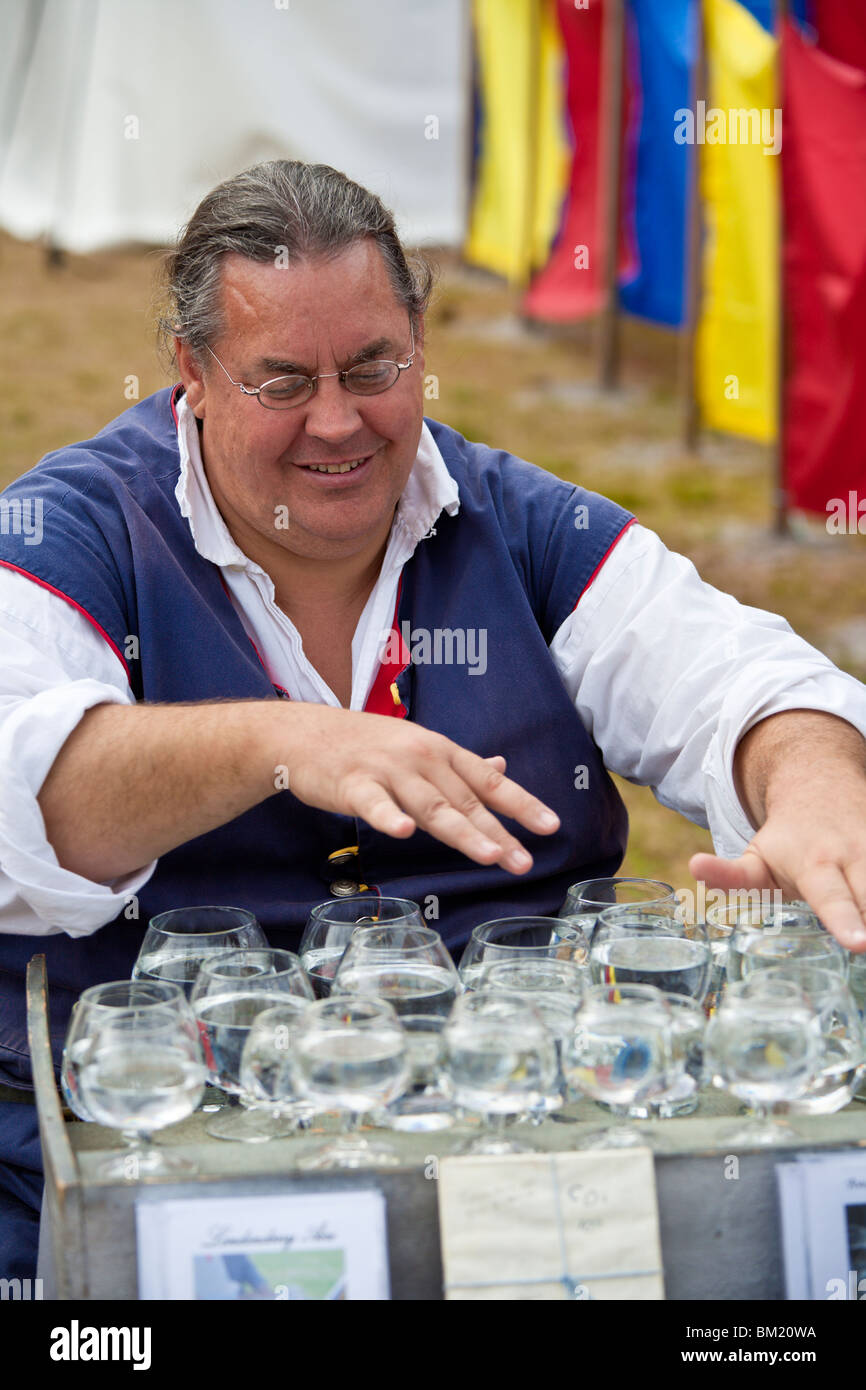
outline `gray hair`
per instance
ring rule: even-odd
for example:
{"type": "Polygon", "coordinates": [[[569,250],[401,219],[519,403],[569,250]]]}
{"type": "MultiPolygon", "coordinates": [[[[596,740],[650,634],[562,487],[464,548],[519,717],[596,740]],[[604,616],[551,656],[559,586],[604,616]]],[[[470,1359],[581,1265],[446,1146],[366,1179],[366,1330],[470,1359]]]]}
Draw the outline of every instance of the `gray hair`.
{"type": "Polygon", "coordinates": [[[218,185],[203,199],[164,262],[165,311],[158,315],[158,331],[163,347],[174,361],[172,338],[181,338],[201,361],[205,348],[219,337],[223,327],[221,287],[222,258],[233,252],[258,262],[276,263],[279,255],[289,262],[337,255],[365,237],[372,238],[378,246],[398,301],[404,304],[416,329],[429,301],[434,276],[431,266],[420,256],[407,257],[396,231],[393,215],[374,194],[328,165],[279,160],[259,164],[218,185]]]}

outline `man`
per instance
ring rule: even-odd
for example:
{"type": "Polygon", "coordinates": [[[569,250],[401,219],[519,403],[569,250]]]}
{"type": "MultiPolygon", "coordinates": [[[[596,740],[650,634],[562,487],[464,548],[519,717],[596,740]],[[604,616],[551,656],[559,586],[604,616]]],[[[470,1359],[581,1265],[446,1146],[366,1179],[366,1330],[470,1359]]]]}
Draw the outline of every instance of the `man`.
{"type": "MultiPolygon", "coordinates": [[[[3,538],[0,602],[8,658],[0,746],[7,797],[0,837],[0,968],[4,1081],[28,1084],[20,979],[32,950],[46,949],[57,1045],[75,994],[88,983],[128,975],[148,916],[186,902],[232,902],[255,910],[274,945],[295,945],[310,906],[329,895],[369,888],[421,900],[451,946],[460,946],[476,921],[511,912],[556,912],[570,881],[614,872],[625,848],[626,816],[604,764],[653,786],[662,800],[707,823],[732,863],[698,855],[692,868],[716,885],[774,886],[809,900],[846,946],[866,948],[866,704],[862,687],[792,635],[783,622],[716,593],[616,505],[422,418],[424,315],[430,280],[408,266],[388,214],[375,197],[327,167],[275,161],[218,187],[198,208],[170,263],[171,324],[181,389],[160,392],[115,420],[94,440],[59,451],[8,489],[7,499],[39,504],[43,539],[3,538]]],[[[30,1107],[5,1103],[11,1162],[33,1136],[30,1107]]]]}

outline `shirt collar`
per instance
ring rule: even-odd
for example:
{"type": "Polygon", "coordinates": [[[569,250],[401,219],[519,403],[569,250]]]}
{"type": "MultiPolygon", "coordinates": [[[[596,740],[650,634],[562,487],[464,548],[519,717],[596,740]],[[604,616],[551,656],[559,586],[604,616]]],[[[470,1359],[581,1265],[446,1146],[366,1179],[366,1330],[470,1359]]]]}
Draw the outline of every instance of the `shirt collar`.
{"type": "MultiPolygon", "coordinates": [[[[222,567],[260,569],[241,550],[232,538],[210,490],[201,456],[199,437],[196,418],[182,394],[177,403],[177,426],[180,455],[180,472],[175,494],[182,515],[188,522],[196,549],[204,558],[222,567]]],[[[443,509],[452,516],[459,510],[459,490],[456,482],[450,474],[428,426],[424,422],[415,461],[397,506],[394,524],[411,544],[410,555],[420,540],[427,536],[443,509]]]]}

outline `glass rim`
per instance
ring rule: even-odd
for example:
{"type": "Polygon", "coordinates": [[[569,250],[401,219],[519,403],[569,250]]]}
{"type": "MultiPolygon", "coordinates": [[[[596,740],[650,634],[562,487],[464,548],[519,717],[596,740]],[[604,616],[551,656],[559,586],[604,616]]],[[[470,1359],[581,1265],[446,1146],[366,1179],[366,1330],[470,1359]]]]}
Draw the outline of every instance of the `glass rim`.
{"type": "MultiPolygon", "coordinates": [[[[623,922],[632,921],[640,928],[650,928],[650,921],[644,923],[641,918],[651,919],[681,936],[686,928],[686,924],[680,922],[674,917],[656,910],[655,906],[650,905],[645,907],[638,904],[629,904],[623,903],[610,905],[597,914],[596,926],[605,923],[616,925],[621,919],[623,922]]],[[[703,927],[703,923],[695,923],[694,926],[703,927]]]]}
{"type": "MultiPolygon", "coordinates": [[[[402,1027],[400,1018],[393,1006],[386,1000],[371,994],[339,994],[312,1001],[306,1011],[302,1023],[311,1027],[318,1021],[328,1018],[332,1015],[366,1015],[366,1019],[360,1018],[356,1021],[363,1022],[369,1020],[392,1021],[402,1027]]],[[[342,1019],[348,1029],[356,1020],[352,1017],[342,1019]]]]}
{"type": "Polygon", "coordinates": [[[112,1010],[145,1008],[156,1006],[167,1007],[179,998],[186,999],[186,995],[180,985],[174,981],[127,978],[123,980],[102,982],[85,988],[80,994],[75,1002],[76,1006],[84,1002],[89,1007],[98,1007],[112,1010]],[[101,1003],[95,996],[110,989],[127,989],[133,986],[140,990],[166,991],[167,998],[144,1001],[140,1004],[128,1004],[114,1005],[101,1003]]]}
{"type": "Polygon", "coordinates": [[[249,925],[261,928],[257,918],[250,910],[229,905],[202,904],[186,907],[169,909],[149,919],[147,930],[153,928],[165,936],[193,937],[206,935],[213,936],[225,935],[249,925]],[[161,925],[165,919],[178,914],[194,912],[234,913],[248,920],[230,926],[213,928],[201,928],[191,927],[178,931],[173,931],[161,925]]]}
{"type": "MultiPolygon", "coordinates": [[[[308,913],[307,924],[312,920],[328,920],[326,909],[334,910],[344,906],[359,904],[366,906],[377,904],[396,904],[411,910],[400,915],[407,917],[416,914],[423,917],[421,905],[414,901],[387,895],[357,894],[323,901],[313,906],[308,913]]],[[[342,926],[351,924],[342,919],[334,918],[333,924],[342,926]]]]}
{"type": "Polygon", "coordinates": [[[356,927],[344,952],[344,958],[355,943],[360,944],[373,931],[383,931],[410,932],[423,935],[426,939],[409,946],[390,943],[380,944],[367,940],[367,947],[384,952],[390,951],[399,956],[404,956],[416,951],[428,951],[432,948],[441,945],[447,950],[439,932],[432,928],[417,926],[411,923],[403,924],[376,923],[356,927]]]}
{"type": "MultiPolygon", "coordinates": [[[[253,954],[265,955],[271,958],[285,958],[286,964],[274,973],[281,974],[296,970],[306,977],[306,973],[297,954],[285,948],[252,945],[233,948],[217,952],[207,957],[201,962],[200,973],[207,971],[211,975],[219,975],[219,968],[233,961],[237,963],[239,957],[247,957],[253,954]]],[[[273,978],[273,974],[269,976],[250,976],[250,981],[262,978],[273,978]]],[[[234,975],[229,978],[238,979],[234,975]]]]}
{"type": "Polygon", "coordinates": [[[602,982],[588,985],[584,994],[584,1001],[589,1000],[604,1002],[611,1002],[618,1005],[619,1001],[610,1001],[601,997],[618,994],[626,996],[626,1002],[645,1002],[665,1006],[665,993],[655,986],[639,983],[625,983],[619,984],[602,982]]]}
{"type": "MultiPolygon", "coordinates": [[[[666,890],[652,898],[645,899],[648,903],[670,899],[676,900],[676,891],[672,885],[663,881],[639,876],[611,876],[593,878],[581,881],[569,886],[566,895],[566,901],[577,890],[597,884],[633,885],[650,885],[654,888],[666,890]]],[[[586,902],[589,907],[601,906],[603,902],[608,906],[627,906],[632,905],[627,903],[621,904],[600,899],[591,899],[587,898],[586,902]]]]}
{"type": "Polygon", "coordinates": [[[558,940],[567,943],[585,936],[581,928],[565,919],[552,916],[536,915],[523,915],[511,917],[491,919],[486,922],[478,924],[472,929],[470,939],[485,944],[493,944],[517,950],[531,950],[546,949],[544,945],[524,946],[513,946],[506,942],[492,942],[482,934],[489,929],[498,928],[517,930],[549,925],[556,928],[553,939],[547,944],[552,945],[558,940]]]}

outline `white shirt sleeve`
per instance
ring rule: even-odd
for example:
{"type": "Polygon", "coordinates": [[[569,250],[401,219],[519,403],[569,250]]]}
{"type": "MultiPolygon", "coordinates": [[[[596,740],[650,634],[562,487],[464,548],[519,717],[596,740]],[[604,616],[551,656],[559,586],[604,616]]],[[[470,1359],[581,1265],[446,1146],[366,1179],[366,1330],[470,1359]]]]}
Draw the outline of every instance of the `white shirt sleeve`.
{"type": "Polygon", "coordinates": [[[551,643],[551,653],[572,700],[610,769],[628,780],[651,787],[659,801],[710,829],[717,854],[737,858],[755,833],[735,793],[732,764],[737,745],[748,729],[767,716],[795,708],[819,710],[841,716],[866,736],[866,687],[796,635],[782,617],[744,605],[702,581],[689,559],[669,551],[654,533],[634,524],[623,536],[551,643]]]}
{"type": "Polygon", "coordinates": [[[0,932],[33,935],[67,934],[75,937],[89,934],[113,919],[151,876],[157,863],[109,884],[94,883],[61,867],[47,838],[37,795],[61,747],[87,710],[102,703],[135,704],[122,662],[97,631],[70,603],[22,575],[0,566],[0,649],[3,655],[0,694],[0,920],[0,932]]]}

